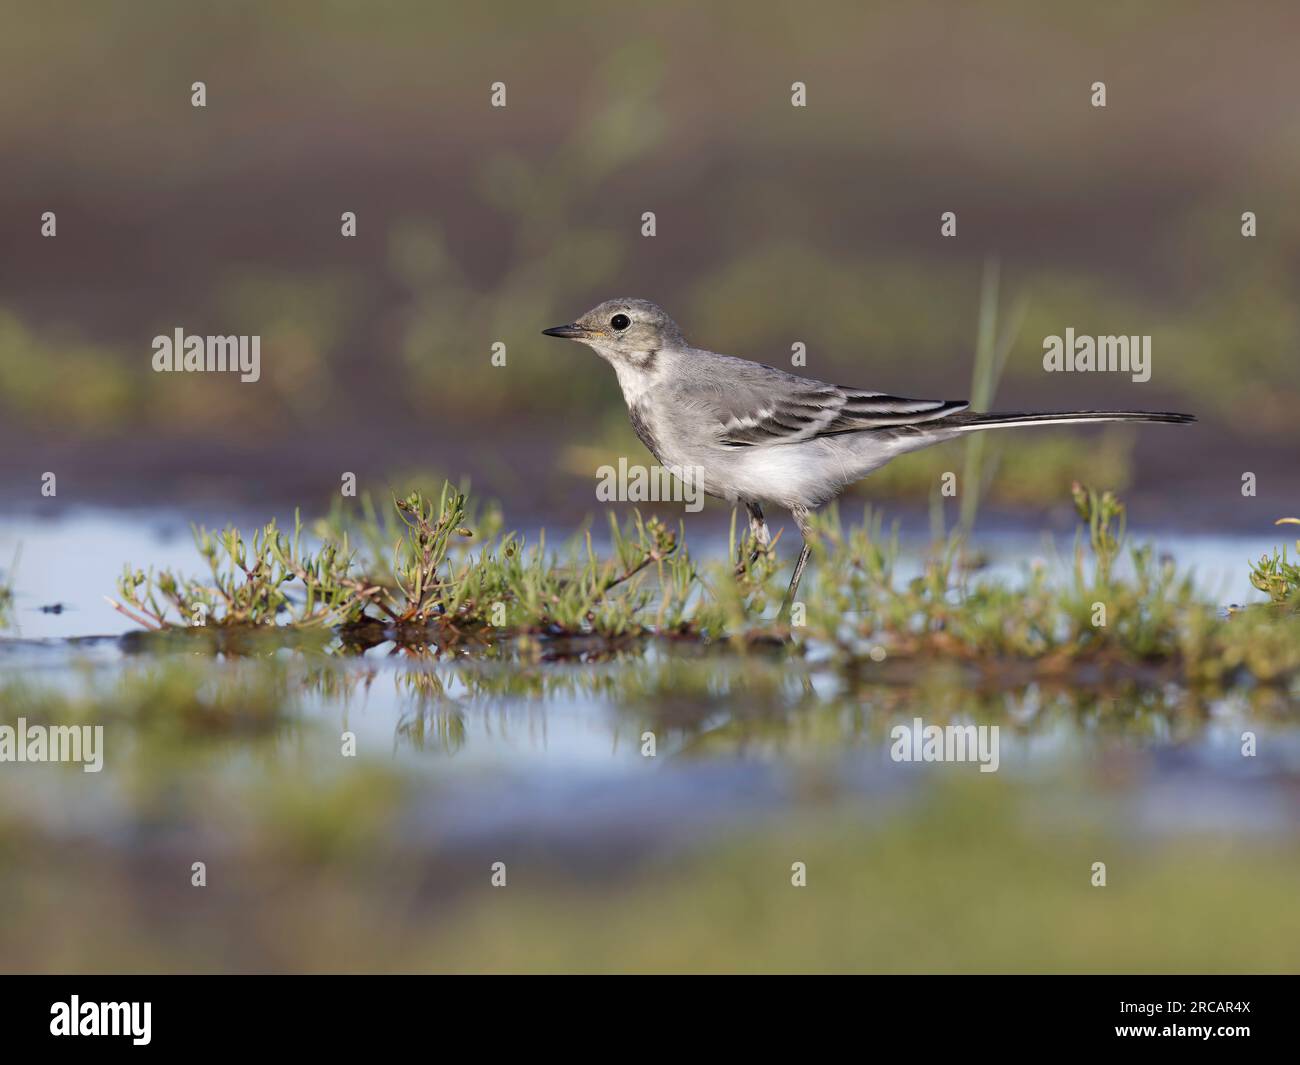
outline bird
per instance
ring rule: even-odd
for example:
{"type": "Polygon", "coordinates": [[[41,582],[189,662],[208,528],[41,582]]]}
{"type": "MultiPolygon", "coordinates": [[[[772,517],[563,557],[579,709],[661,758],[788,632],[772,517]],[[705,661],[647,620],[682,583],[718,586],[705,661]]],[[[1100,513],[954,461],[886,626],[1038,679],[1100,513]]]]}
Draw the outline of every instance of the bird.
{"type": "Polygon", "coordinates": [[[626,403],[633,430],[657,461],[670,469],[690,471],[706,494],[745,506],[754,542],[764,547],[772,542],[762,507],[769,505],[789,509],[803,540],[782,608],[786,612],[794,601],[810,554],[812,512],[897,456],[986,429],[1107,422],[1191,423],[1197,419],[1190,414],[1125,410],[978,413],[969,410],[969,401],[915,399],[802,377],[764,364],[691,346],[671,317],[655,303],[637,297],[605,300],[569,324],[542,330],[543,335],[581,342],[612,365],[626,403]]]}

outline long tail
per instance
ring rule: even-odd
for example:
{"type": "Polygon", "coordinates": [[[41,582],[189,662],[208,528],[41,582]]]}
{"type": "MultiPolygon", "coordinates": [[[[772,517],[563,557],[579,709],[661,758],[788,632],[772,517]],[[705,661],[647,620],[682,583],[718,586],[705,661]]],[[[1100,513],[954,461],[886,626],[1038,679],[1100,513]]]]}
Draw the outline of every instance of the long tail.
{"type": "Polygon", "coordinates": [[[1171,412],[1116,411],[1077,411],[1073,412],[1001,412],[985,413],[961,412],[917,428],[929,429],[942,427],[957,433],[993,428],[1059,424],[1077,424],[1107,422],[1138,422],[1183,424],[1197,421],[1194,415],[1171,412]]]}

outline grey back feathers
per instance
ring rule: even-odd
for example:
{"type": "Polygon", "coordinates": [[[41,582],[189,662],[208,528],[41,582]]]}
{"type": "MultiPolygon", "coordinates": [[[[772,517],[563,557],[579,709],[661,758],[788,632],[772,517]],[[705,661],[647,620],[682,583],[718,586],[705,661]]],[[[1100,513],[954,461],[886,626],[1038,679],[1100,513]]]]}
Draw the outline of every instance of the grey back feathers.
{"type": "Polygon", "coordinates": [[[792,444],[834,435],[930,422],[969,406],[962,400],[919,400],[831,384],[797,376],[760,364],[692,349],[693,364],[682,367],[681,384],[674,389],[688,402],[692,395],[712,397],[708,408],[718,423],[716,436],[719,446],[731,448],[792,444]]]}

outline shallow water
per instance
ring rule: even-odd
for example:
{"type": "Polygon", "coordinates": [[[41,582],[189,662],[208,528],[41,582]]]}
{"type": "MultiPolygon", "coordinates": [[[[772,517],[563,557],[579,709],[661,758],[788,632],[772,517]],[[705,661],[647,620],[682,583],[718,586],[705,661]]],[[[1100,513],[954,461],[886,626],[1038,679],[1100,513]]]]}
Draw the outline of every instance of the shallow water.
{"type": "MultiPolygon", "coordinates": [[[[34,764],[0,766],[0,847],[9,839],[17,881],[78,895],[107,878],[124,896],[120,904],[168,915],[136,928],[145,945],[82,945],[85,964],[189,968],[187,950],[166,942],[196,917],[184,892],[192,862],[200,855],[215,877],[256,881],[318,862],[303,910],[329,914],[340,896],[379,909],[396,883],[422,899],[454,892],[474,914],[492,861],[507,861],[517,884],[538,877],[567,907],[595,882],[641,890],[647,862],[695,863],[740,840],[767,847],[790,831],[809,839],[848,818],[854,833],[890,832],[934,810],[944,826],[962,824],[972,803],[995,802],[991,815],[966,833],[994,855],[1014,851],[1022,829],[1055,854],[1075,838],[1090,843],[1071,857],[1085,886],[1095,836],[1138,849],[1196,841],[1185,875],[1208,875],[1222,864],[1207,839],[1295,850],[1300,782],[1300,702],[1295,691],[1256,689],[1206,695],[1175,688],[981,688],[939,669],[915,685],[890,684],[884,664],[851,680],[823,666],[773,653],[745,656],[652,648],[602,661],[542,661],[504,649],[485,657],[413,655],[387,644],[353,656],[283,649],[234,662],[191,653],[136,653],[116,637],[134,626],[102,601],[125,562],[193,571],[196,558],[186,525],[176,514],[73,513],[56,522],[10,521],[3,528],[0,558],[21,538],[14,629],[0,645],[3,723],[40,714],[41,696],[58,692],[76,720],[104,724],[103,771],[34,764]],[[981,773],[976,763],[906,763],[891,759],[892,729],[914,720],[998,727],[997,772],[981,773]],[[378,847],[399,867],[381,886],[362,882],[378,847]],[[1243,734],[1250,732],[1258,751],[1243,758],[1243,734]],[[355,757],[343,755],[347,733],[355,736],[355,757]]],[[[382,949],[353,943],[336,958],[312,959],[308,943],[216,918],[224,937],[217,968],[435,965],[426,952],[407,957],[406,945],[455,934],[433,912],[403,896],[404,915],[382,949]]],[[[1245,562],[1273,547],[1270,539],[1161,537],[1161,544],[1227,600],[1248,601],[1245,562]]],[[[1012,575],[1033,557],[1048,557],[1041,535],[998,535],[991,566],[1012,575]]],[[[278,922],[288,901],[273,894],[239,901],[278,922]]],[[[23,968],[46,963],[12,928],[7,944],[23,968]]],[[[1165,944],[1152,942],[1133,964],[1158,966],[1165,944]]],[[[54,918],[30,900],[24,905],[34,925],[54,918]]],[[[832,852],[848,863],[861,845],[847,843],[832,852]]],[[[528,917],[519,934],[544,935],[528,917]]],[[[688,885],[704,874],[674,873],[688,885]]]]}
{"type": "MultiPolygon", "coordinates": [[[[181,513],[164,509],[127,512],[73,508],[54,520],[25,516],[0,520],[0,563],[7,570],[15,552],[20,550],[12,628],[4,635],[38,639],[126,633],[137,627],[106,603],[103,596],[114,596],[115,583],[128,563],[137,568],[171,568],[190,573],[198,571],[190,523],[206,523],[210,529],[232,522],[247,532],[267,520],[267,514],[181,513]],[[61,605],[62,613],[46,613],[40,608],[61,605]]],[[[1208,597],[1227,603],[1255,602],[1264,599],[1245,579],[1247,561],[1271,552],[1285,537],[1268,532],[1255,536],[1160,533],[1154,538],[1184,566],[1194,569],[1198,585],[1208,597]]],[[[1026,562],[1069,556],[1072,540],[1022,528],[1000,528],[994,536],[977,537],[976,545],[989,553],[991,572],[1014,578],[1026,562]]],[[[725,538],[716,534],[697,536],[687,532],[693,552],[707,558],[725,552],[725,538]]],[[[592,533],[598,547],[605,542],[605,529],[597,524],[592,533]]],[[[282,528],[293,528],[291,512],[276,515],[282,528]]],[[[523,526],[524,532],[535,542],[536,527],[523,526]]],[[[1133,540],[1141,543],[1144,534],[1141,529],[1130,532],[1133,540]]]]}

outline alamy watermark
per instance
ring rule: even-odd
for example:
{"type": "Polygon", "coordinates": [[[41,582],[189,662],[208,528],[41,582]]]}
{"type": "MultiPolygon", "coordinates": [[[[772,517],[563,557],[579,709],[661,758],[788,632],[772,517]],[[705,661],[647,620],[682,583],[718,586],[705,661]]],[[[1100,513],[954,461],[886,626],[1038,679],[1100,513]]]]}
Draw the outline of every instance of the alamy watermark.
{"type": "Polygon", "coordinates": [[[1100,336],[1076,335],[1073,328],[1066,328],[1064,336],[1051,335],[1044,338],[1043,368],[1047,372],[1117,372],[1130,373],[1134,382],[1147,382],[1151,375],[1151,336],[1100,336]]]}
{"type": "Polygon", "coordinates": [[[239,372],[241,382],[252,383],[260,379],[260,335],[216,336],[186,335],[182,328],[177,327],[172,336],[158,335],[152,341],[153,351],[152,366],[155,372],[239,372]]]}
{"type": "Polygon", "coordinates": [[[151,1002],[82,1002],[78,995],[72,995],[69,1002],[59,1001],[51,1005],[50,1034],[54,1036],[129,1036],[134,1045],[148,1045],[151,1040],[151,1002]]]}
{"type": "Polygon", "coordinates": [[[24,717],[19,717],[16,726],[6,725],[0,726],[0,762],[59,762],[82,763],[84,772],[99,772],[103,766],[103,725],[58,726],[30,725],[24,717]]]}
{"type": "Polygon", "coordinates": [[[620,457],[617,468],[606,464],[597,469],[596,498],[602,502],[683,502],[687,512],[695,513],[703,509],[704,473],[702,467],[662,466],[645,466],[628,463],[627,457],[620,457]]]}
{"type": "Polygon", "coordinates": [[[926,725],[918,716],[910,725],[898,724],[891,729],[890,736],[893,741],[889,754],[894,762],[977,762],[981,773],[995,773],[1000,765],[999,745],[999,726],[951,725],[944,726],[926,725]]]}

